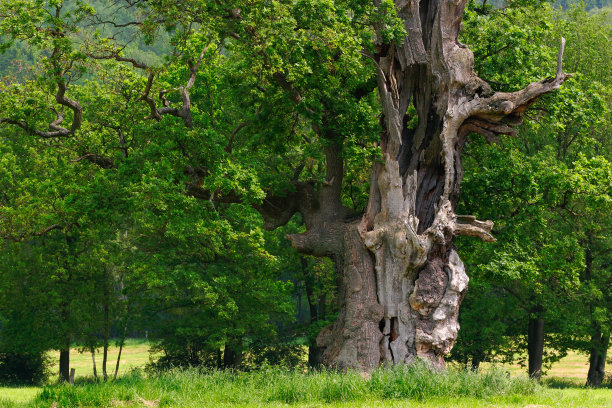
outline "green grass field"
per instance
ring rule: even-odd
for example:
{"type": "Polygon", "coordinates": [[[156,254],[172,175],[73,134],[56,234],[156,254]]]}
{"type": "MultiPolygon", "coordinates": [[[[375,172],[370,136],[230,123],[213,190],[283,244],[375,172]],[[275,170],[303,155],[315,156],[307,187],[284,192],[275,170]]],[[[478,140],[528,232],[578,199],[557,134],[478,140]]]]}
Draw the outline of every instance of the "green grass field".
{"type": "MultiPolygon", "coordinates": [[[[586,355],[570,351],[567,356],[556,363],[546,373],[546,378],[563,378],[582,385],[585,381],[588,369],[588,359],[586,355]]],[[[149,343],[143,339],[128,339],[123,350],[119,373],[120,377],[134,368],[143,368],[149,361],[149,343]]],[[[93,373],[91,355],[87,353],[79,353],[77,349],[71,349],[71,368],[75,368],[75,378],[92,377],[93,373]]],[[[108,373],[114,373],[115,365],[119,347],[113,345],[109,348],[108,365],[108,373]]],[[[518,376],[526,374],[526,369],[516,364],[514,365],[496,365],[507,371],[513,376],[518,376]]],[[[55,374],[58,370],[59,351],[49,353],[53,364],[50,370],[55,374]]],[[[97,370],[100,375],[102,368],[102,355],[99,351],[96,355],[97,370]]],[[[487,368],[491,366],[484,362],[483,367],[487,368]]]]}
{"type": "MultiPolygon", "coordinates": [[[[149,361],[149,343],[143,339],[128,339],[123,349],[120,364],[119,375],[123,375],[131,370],[135,368],[143,368],[149,361]]],[[[93,377],[93,366],[90,352],[79,353],[78,349],[72,348],[70,358],[70,367],[75,369],[75,379],[86,377],[93,377]]],[[[107,366],[107,370],[110,376],[114,373],[119,348],[115,346],[114,341],[109,349],[107,366]]],[[[50,370],[54,373],[58,372],[59,368],[58,364],[59,358],[59,351],[49,353],[53,364],[50,370]]],[[[96,362],[98,374],[101,375],[102,371],[102,363],[103,357],[100,349],[96,354],[96,362]]]]}
{"type": "MultiPolygon", "coordinates": [[[[612,408],[612,388],[594,390],[582,388],[588,368],[586,356],[572,353],[553,366],[541,386],[526,379],[521,368],[517,366],[485,367],[485,374],[465,374],[451,369],[446,379],[439,379],[418,371],[408,373],[392,371],[375,374],[372,380],[365,380],[355,373],[345,375],[334,373],[307,374],[277,370],[240,374],[186,371],[148,377],[140,371],[130,372],[135,368],[142,368],[149,361],[148,342],[140,340],[129,340],[123,350],[119,381],[103,384],[91,382],[92,366],[91,355],[73,350],[70,363],[76,370],[76,386],[14,387],[0,387],[0,407],[50,407],[56,401],[58,407],[108,407],[131,406],[190,407],[371,407],[375,408],[406,407],[523,407],[529,406],[548,407],[593,407],[612,408]],[[562,389],[555,387],[560,384],[571,387],[562,389]],[[506,372],[510,372],[512,378],[507,377],[506,372]]],[[[114,369],[117,347],[110,349],[108,366],[111,376],[114,369]]],[[[98,372],[101,373],[101,355],[97,355],[98,372]]],[[[58,356],[55,352],[51,357],[56,361],[58,356]]]]}
{"type": "MultiPolygon", "coordinates": [[[[545,378],[561,378],[580,384],[584,384],[585,382],[589,366],[588,361],[588,355],[570,351],[567,356],[563,358],[558,362],[553,364],[551,368],[545,371],[545,378]]],[[[508,371],[512,376],[524,375],[526,372],[526,368],[517,364],[509,365],[508,364],[502,365],[501,364],[496,366],[499,366],[508,371]]],[[[483,365],[484,369],[489,366],[486,362],[483,365]]]]}

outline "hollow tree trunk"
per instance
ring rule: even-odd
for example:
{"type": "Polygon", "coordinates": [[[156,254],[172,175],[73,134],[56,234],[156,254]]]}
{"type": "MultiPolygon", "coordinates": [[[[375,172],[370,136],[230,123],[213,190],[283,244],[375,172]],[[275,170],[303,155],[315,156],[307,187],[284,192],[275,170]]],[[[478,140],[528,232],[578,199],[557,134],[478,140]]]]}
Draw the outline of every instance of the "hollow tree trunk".
{"type": "Polygon", "coordinates": [[[605,367],[607,352],[610,342],[610,332],[602,332],[601,328],[597,327],[591,337],[591,346],[588,372],[586,386],[599,387],[603,382],[605,375],[605,367]]]}
{"type": "Polygon", "coordinates": [[[327,128],[325,116],[318,134],[331,142],[326,149],[326,176],[320,191],[307,183],[296,183],[296,192],[285,197],[268,197],[258,209],[266,221],[266,228],[274,228],[287,222],[294,212],[301,212],[308,231],[289,237],[297,251],[317,256],[327,256],[334,260],[338,276],[339,313],[337,321],[322,330],[316,342],[323,351],[322,363],[331,367],[370,370],[384,363],[408,363],[419,357],[441,368],[456,338],[459,327],[457,320],[458,309],[467,288],[468,277],[453,245],[455,235],[477,236],[486,241],[494,241],[490,233],[494,223],[478,221],[472,216],[458,216],[454,213],[462,171],[460,153],[469,132],[478,132],[493,141],[501,134],[514,133],[512,126],[520,123],[520,114],[539,96],[557,88],[566,78],[561,69],[562,46],[559,56],[556,77],[531,84],[523,90],[512,93],[496,93],[473,72],[473,53],[457,41],[466,0],[395,0],[396,8],[408,34],[400,45],[386,44],[379,37],[376,54],[372,55],[377,70],[378,88],[383,110],[381,143],[382,162],[373,166],[368,207],[359,220],[341,205],[342,175],[341,138],[327,128]],[[406,125],[411,118],[406,113],[412,103],[418,115],[418,126],[411,130],[406,125]]]}
{"type": "Polygon", "coordinates": [[[456,338],[459,327],[457,320],[459,306],[467,288],[468,277],[453,245],[454,235],[472,235],[491,242],[492,221],[482,222],[470,216],[458,216],[454,213],[462,172],[460,153],[469,132],[480,132],[491,140],[514,131],[507,124],[518,124],[522,111],[538,96],[559,86],[565,78],[561,71],[560,52],[556,79],[535,83],[517,93],[496,93],[473,72],[473,53],[457,41],[465,1],[438,0],[434,1],[398,0],[395,5],[408,34],[401,45],[378,43],[378,52],[373,57],[377,67],[378,88],[383,110],[381,145],[383,163],[375,165],[372,176],[369,205],[358,228],[360,243],[355,235],[345,234],[344,273],[341,312],[335,326],[321,333],[321,344],[326,348],[322,359],[330,365],[347,366],[346,360],[358,361],[357,366],[370,369],[382,363],[408,363],[418,357],[441,367],[456,338]],[[411,103],[415,106],[419,123],[413,131],[406,126],[410,118],[406,113],[411,103]],[[359,298],[359,303],[369,313],[351,314],[350,296],[359,298]],[[366,358],[346,358],[354,348],[368,350],[366,358]],[[374,254],[374,262],[368,260],[363,244],[374,254]],[[370,328],[378,318],[379,332],[370,328]],[[347,334],[346,326],[360,328],[347,334]],[[357,266],[359,274],[349,270],[357,266]]]}
{"type": "Polygon", "coordinates": [[[544,319],[540,317],[529,318],[528,329],[528,371],[529,377],[539,380],[541,378],[544,346],[544,319]]]}

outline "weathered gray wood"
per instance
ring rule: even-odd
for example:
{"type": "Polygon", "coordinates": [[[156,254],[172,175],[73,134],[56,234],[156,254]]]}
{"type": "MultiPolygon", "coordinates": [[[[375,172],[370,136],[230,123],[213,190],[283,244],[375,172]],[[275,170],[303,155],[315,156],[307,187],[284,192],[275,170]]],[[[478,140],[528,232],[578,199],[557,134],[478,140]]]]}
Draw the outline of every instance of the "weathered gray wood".
{"type": "MultiPolygon", "coordinates": [[[[458,235],[474,236],[490,242],[496,240],[491,234],[494,222],[477,220],[472,216],[457,216],[454,212],[462,174],[460,152],[468,133],[478,132],[493,141],[501,134],[512,134],[521,114],[538,96],[555,89],[569,76],[562,74],[561,60],[564,44],[562,40],[556,77],[533,83],[521,91],[510,93],[494,93],[486,82],[477,77],[473,69],[473,53],[457,41],[466,0],[397,0],[395,4],[408,34],[401,45],[378,43],[378,51],[373,57],[376,64],[379,91],[384,115],[381,149],[384,162],[374,165],[370,199],[367,210],[358,228],[362,241],[374,256],[374,263],[354,260],[345,253],[341,269],[341,312],[336,323],[323,331],[319,337],[325,363],[332,366],[371,369],[383,363],[408,363],[419,357],[438,367],[445,366],[443,357],[452,349],[459,327],[457,320],[459,306],[467,289],[468,277],[453,245],[453,238],[458,235]],[[418,115],[418,128],[408,131],[406,112],[412,103],[418,115]],[[369,329],[380,315],[379,331],[369,329]],[[359,299],[359,313],[355,313],[352,299],[359,299]],[[369,295],[375,288],[376,301],[369,295]],[[365,350],[371,350],[370,354],[361,354],[365,350]]],[[[345,234],[343,243],[353,257],[365,257],[358,247],[363,244],[347,239],[345,234]]],[[[298,249],[310,246],[293,239],[298,249]]]]}

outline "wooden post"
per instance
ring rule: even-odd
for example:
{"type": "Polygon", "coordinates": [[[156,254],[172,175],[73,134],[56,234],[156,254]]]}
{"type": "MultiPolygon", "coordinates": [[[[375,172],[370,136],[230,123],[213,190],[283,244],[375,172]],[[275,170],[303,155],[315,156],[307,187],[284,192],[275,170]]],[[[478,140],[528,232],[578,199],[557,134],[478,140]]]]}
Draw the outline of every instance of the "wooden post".
{"type": "Polygon", "coordinates": [[[69,381],[70,384],[74,384],[75,368],[71,368],[70,372],[69,381]]]}

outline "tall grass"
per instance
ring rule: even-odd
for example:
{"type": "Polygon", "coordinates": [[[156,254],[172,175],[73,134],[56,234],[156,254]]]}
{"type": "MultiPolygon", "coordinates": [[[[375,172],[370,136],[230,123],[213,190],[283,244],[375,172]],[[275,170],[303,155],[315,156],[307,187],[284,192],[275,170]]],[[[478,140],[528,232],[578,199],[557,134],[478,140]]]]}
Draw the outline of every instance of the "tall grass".
{"type": "Polygon", "coordinates": [[[375,371],[369,380],[356,372],[317,371],[306,373],[288,369],[268,368],[251,372],[213,371],[192,369],[186,370],[173,370],[148,376],[137,370],[114,382],[100,383],[82,381],[74,386],[64,385],[45,387],[33,405],[48,407],[55,401],[62,407],[79,406],[114,406],[126,402],[157,401],[160,406],[208,406],[280,403],[320,403],[396,399],[422,400],[432,397],[460,397],[483,398],[508,395],[533,395],[542,388],[536,383],[525,378],[511,378],[503,371],[494,369],[481,373],[477,373],[452,369],[441,372],[436,372],[423,365],[412,365],[383,368],[375,371]]]}

